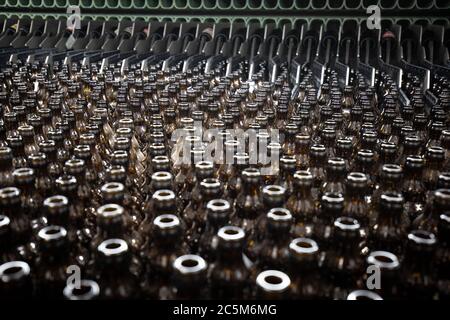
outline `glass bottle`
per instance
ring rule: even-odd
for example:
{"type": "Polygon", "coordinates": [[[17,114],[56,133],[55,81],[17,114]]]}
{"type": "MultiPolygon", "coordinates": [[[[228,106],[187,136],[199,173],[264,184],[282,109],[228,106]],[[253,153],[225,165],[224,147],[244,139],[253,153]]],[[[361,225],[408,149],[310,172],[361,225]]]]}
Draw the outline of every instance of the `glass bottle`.
{"type": "Polygon", "coordinates": [[[362,273],[364,264],[364,258],[360,252],[363,239],[359,222],[355,219],[348,217],[340,217],[335,220],[333,228],[333,240],[334,245],[327,249],[325,256],[324,266],[327,273],[327,280],[332,282],[334,287],[330,293],[330,298],[337,299],[345,299],[351,289],[358,286],[359,277],[362,273]]]}
{"type": "Polygon", "coordinates": [[[305,170],[308,168],[309,164],[309,148],[311,141],[311,139],[309,135],[305,134],[297,134],[296,137],[296,151],[295,155],[297,162],[297,168],[301,170],[305,170]]]}
{"type": "Polygon", "coordinates": [[[278,185],[286,190],[286,196],[288,197],[292,194],[293,190],[294,180],[294,174],[296,170],[296,158],[293,156],[289,156],[283,155],[280,160],[280,174],[275,180],[274,185],[278,185]]]}
{"type": "Polygon", "coordinates": [[[404,167],[405,175],[403,180],[402,191],[406,201],[405,205],[405,209],[408,213],[411,220],[413,220],[422,213],[425,200],[424,198],[425,194],[425,187],[423,181],[423,175],[424,161],[421,157],[417,156],[411,156],[407,158],[404,167]]]}
{"type": "Polygon", "coordinates": [[[373,223],[374,218],[369,206],[366,201],[365,197],[367,193],[367,178],[365,174],[357,172],[351,172],[346,179],[346,192],[345,203],[343,213],[344,216],[351,217],[357,219],[361,226],[361,227],[366,228],[373,223]]]}
{"type": "Polygon", "coordinates": [[[206,261],[201,257],[197,255],[188,254],[178,257],[173,264],[173,273],[170,286],[165,290],[159,292],[159,299],[163,300],[172,299],[182,300],[203,299],[207,299],[209,295],[207,283],[207,272],[208,266],[206,261]]]}
{"type": "MultiPolygon", "coordinates": [[[[373,288],[374,292],[378,294],[387,300],[398,299],[400,298],[400,292],[401,288],[400,284],[401,270],[401,265],[398,256],[388,251],[373,251],[368,254],[366,260],[366,264],[367,268],[375,267],[380,272],[381,276],[381,286],[378,288],[373,288]]],[[[371,275],[367,274],[364,277],[365,282],[370,281],[369,276],[371,275]]]]}
{"type": "Polygon", "coordinates": [[[319,192],[319,189],[322,185],[325,180],[326,176],[325,169],[325,165],[327,160],[327,156],[325,146],[316,144],[311,146],[309,155],[310,159],[309,166],[309,170],[313,177],[313,194],[318,196],[319,192]]]}
{"type": "Polygon", "coordinates": [[[261,270],[265,270],[271,268],[276,268],[283,270],[286,265],[288,258],[288,248],[290,240],[290,234],[293,223],[293,218],[291,213],[287,209],[278,207],[269,210],[264,220],[260,220],[260,223],[254,233],[250,238],[246,250],[249,258],[257,264],[257,267],[261,270]]]}
{"type": "Polygon", "coordinates": [[[288,199],[285,206],[289,209],[293,216],[295,221],[295,225],[293,232],[297,237],[305,236],[308,232],[317,212],[316,199],[312,196],[311,189],[313,182],[313,176],[307,171],[297,171],[294,175],[294,192],[288,199]]]}
{"type": "Polygon", "coordinates": [[[330,158],[327,163],[326,172],[326,179],[322,185],[320,195],[324,194],[328,192],[336,193],[340,193],[344,194],[345,189],[346,165],[344,159],[340,158],[330,158]]]}
{"type": "Polygon", "coordinates": [[[436,272],[434,259],[437,239],[434,234],[424,230],[413,230],[408,235],[404,259],[402,264],[403,266],[401,281],[402,289],[402,296],[407,296],[408,298],[421,299],[433,299],[436,293],[436,272]]]}
{"type": "Polygon", "coordinates": [[[264,208],[260,191],[261,177],[259,170],[255,168],[248,168],[242,171],[243,186],[236,198],[235,207],[236,212],[230,224],[241,227],[250,236],[252,230],[258,217],[263,209],[264,208]]]}
{"type": "Polygon", "coordinates": [[[157,298],[170,284],[170,277],[173,271],[173,264],[177,257],[188,253],[188,248],[184,240],[184,236],[185,228],[184,224],[180,218],[172,214],[163,214],[156,217],[153,221],[151,231],[147,241],[142,250],[141,256],[146,267],[145,276],[143,287],[144,293],[151,298],[157,298]]]}
{"type": "Polygon", "coordinates": [[[12,186],[14,182],[13,181],[12,171],[13,169],[13,155],[11,147],[3,146],[1,147],[0,148],[0,187],[2,188],[12,186]]]}
{"type": "Polygon", "coordinates": [[[290,277],[285,273],[281,271],[277,270],[265,270],[258,274],[256,278],[256,287],[254,295],[256,299],[267,300],[278,300],[285,299],[291,296],[292,289],[292,285],[290,277]]]}
{"type": "Polygon", "coordinates": [[[137,229],[141,223],[143,218],[139,205],[133,198],[125,189],[125,187],[122,183],[116,182],[109,182],[104,184],[101,188],[101,192],[102,200],[103,204],[110,203],[114,203],[120,205],[125,209],[126,213],[132,221],[133,229],[137,229]]]}
{"type": "Polygon", "coordinates": [[[403,197],[400,193],[390,192],[384,192],[382,193],[376,214],[376,221],[370,229],[368,244],[372,251],[386,250],[398,256],[402,256],[404,246],[410,226],[409,218],[404,210],[404,201],[403,197]]]}
{"type": "Polygon", "coordinates": [[[424,212],[417,217],[413,222],[414,229],[424,230],[432,233],[437,234],[438,225],[439,223],[440,215],[449,211],[450,209],[450,189],[439,189],[434,191],[432,199],[432,203],[424,208],[424,212]]]}
{"type": "Polygon", "coordinates": [[[118,300],[127,299],[132,299],[139,296],[139,286],[135,269],[135,265],[132,261],[132,256],[126,240],[114,238],[105,240],[97,247],[96,258],[94,263],[96,267],[95,281],[100,285],[101,299],[114,299],[118,300]]]}
{"type": "Polygon", "coordinates": [[[321,279],[319,261],[320,255],[319,246],[313,239],[300,237],[292,240],[289,245],[289,251],[288,272],[291,276],[292,282],[292,293],[295,299],[321,299],[327,296],[327,289],[321,279]]]}
{"type": "Polygon", "coordinates": [[[29,255],[31,251],[29,247],[32,236],[32,231],[31,220],[28,214],[22,209],[21,202],[21,193],[19,189],[15,187],[8,187],[0,189],[0,205],[2,214],[10,219],[11,241],[11,246],[13,249],[15,256],[20,257],[26,261],[31,258],[29,255]]]}
{"type": "Polygon", "coordinates": [[[449,270],[450,270],[450,220],[450,214],[446,213],[442,213],[439,220],[437,237],[438,235],[438,244],[437,257],[438,277],[438,281],[439,299],[442,300],[448,299],[450,296],[449,284],[450,278],[449,270]]]}
{"type": "Polygon", "coordinates": [[[232,209],[230,202],[224,199],[212,199],[207,204],[207,217],[203,233],[200,236],[199,241],[198,252],[206,261],[211,262],[215,260],[217,256],[218,240],[217,236],[219,229],[227,225],[231,219],[232,209]]]}
{"type": "Polygon", "coordinates": [[[67,237],[67,233],[66,229],[60,226],[50,225],[41,229],[38,233],[37,239],[38,251],[38,255],[35,262],[36,272],[36,282],[37,296],[47,299],[63,299],[62,293],[67,281],[67,268],[75,262],[71,254],[67,237]]]}
{"type": "Polygon", "coordinates": [[[0,296],[2,299],[15,300],[32,299],[34,292],[33,282],[31,274],[31,269],[28,263],[21,261],[9,261],[0,265],[0,296]]]}
{"type": "Polygon", "coordinates": [[[429,190],[435,190],[437,187],[438,178],[443,166],[445,159],[445,152],[443,148],[436,146],[434,147],[430,147],[426,150],[425,155],[426,162],[425,167],[423,173],[423,180],[425,187],[429,190]]]}
{"type": "Polygon", "coordinates": [[[243,229],[233,226],[225,226],[220,228],[217,234],[217,260],[210,266],[209,273],[211,288],[211,297],[214,299],[245,299],[250,297],[250,273],[243,259],[243,250],[245,239],[245,233],[243,229]]]}

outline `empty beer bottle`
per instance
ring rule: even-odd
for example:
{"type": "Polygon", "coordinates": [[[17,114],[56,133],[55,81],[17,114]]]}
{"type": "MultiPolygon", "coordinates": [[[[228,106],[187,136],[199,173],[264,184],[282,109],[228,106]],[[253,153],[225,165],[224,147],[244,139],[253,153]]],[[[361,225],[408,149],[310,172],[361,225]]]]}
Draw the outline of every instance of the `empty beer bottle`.
{"type": "Polygon", "coordinates": [[[173,266],[174,270],[171,281],[171,285],[163,290],[160,289],[159,298],[164,300],[169,299],[189,300],[196,299],[206,299],[209,295],[207,283],[207,272],[208,266],[205,260],[201,257],[197,255],[187,254],[179,257],[174,261],[173,266]]]}
{"type": "Polygon", "coordinates": [[[220,228],[217,234],[217,259],[210,267],[209,274],[211,286],[211,297],[218,299],[230,298],[233,299],[248,299],[250,296],[250,273],[243,259],[243,252],[245,241],[245,233],[242,228],[231,226],[225,226],[220,228]]]}
{"type": "Polygon", "coordinates": [[[291,276],[292,284],[292,293],[295,299],[319,299],[327,297],[328,288],[325,287],[318,270],[320,270],[319,261],[319,253],[320,253],[318,245],[313,239],[307,238],[294,238],[289,245],[289,258],[288,269],[291,276]]]}
{"type": "Polygon", "coordinates": [[[132,299],[139,295],[139,288],[138,279],[136,275],[135,264],[132,260],[132,256],[126,241],[122,239],[113,238],[101,242],[97,249],[94,261],[95,269],[95,274],[92,274],[100,287],[100,299],[132,299]]]}
{"type": "Polygon", "coordinates": [[[188,247],[184,241],[185,227],[182,220],[178,216],[171,214],[163,214],[156,217],[153,221],[151,233],[147,235],[148,240],[143,246],[141,254],[145,267],[145,276],[142,290],[146,296],[154,299],[159,297],[160,291],[170,285],[170,277],[173,271],[173,264],[176,258],[188,253],[188,247]]]}

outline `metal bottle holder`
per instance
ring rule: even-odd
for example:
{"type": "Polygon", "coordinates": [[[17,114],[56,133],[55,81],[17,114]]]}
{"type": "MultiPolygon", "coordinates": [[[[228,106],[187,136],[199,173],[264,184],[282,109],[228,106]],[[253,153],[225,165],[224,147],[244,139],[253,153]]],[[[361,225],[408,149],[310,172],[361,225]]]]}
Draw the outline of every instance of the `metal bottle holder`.
{"type": "MultiPolygon", "coordinates": [[[[118,66],[123,72],[135,64],[144,71],[154,64],[165,70],[181,64],[183,71],[195,68],[202,68],[202,72],[210,72],[220,65],[226,64],[226,75],[233,73],[242,62],[248,63],[248,73],[243,77],[251,80],[257,74],[262,74],[265,79],[274,82],[282,73],[287,73],[294,87],[302,81],[304,67],[310,67],[315,82],[321,83],[328,67],[337,71],[340,86],[348,85],[351,70],[358,70],[364,77],[369,85],[375,86],[376,69],[390,75],[398,85],[401,98],[404,74],[412,74],[423,80],[422,87],[429,105],[438,101],[430,91],[436,77],[450,75],[449,49],[450,43],[450,23],[442,24],[398,23],[393,19],[382,19],[381,30],[369,29],[363,20],[332,18],[326,20],[316,19],[298,20],[295,24],[288,20],[263,24],[257,22],[253,19],[251,23],[233,23],[152,21],[121,19],[103,21],[88,19],[81,20],[80,29],[68,30],[66,19],[17,18],[13,14],[10,18],[0,17],[0,64],[2,68],[15,63],[29,63],[46,64],[49,68],[65,66],[70,69],[73,62],[81,61],[83,66],[88,67],[93,63],[99,63],[101,74],[110,65],[118,66]]],[[[300,3],[294,0],[292,6],[282,1],[285,14],[300,3]]],[[[433,1],[427,10],[431,10],[438,4],[433,1]]],[[[422,1],[412,4],[413,10],[422,1]]],[[[262,2],[262,6],[267,6],[272,2],[262,2]]],[[[189,7],[192,3],[188,1],[185,6],[189,7]]],[[[119,9],[125,3],[119,2],[119,9]]],[[[410,102],[402,99],[406,105],[410,102]]]]}

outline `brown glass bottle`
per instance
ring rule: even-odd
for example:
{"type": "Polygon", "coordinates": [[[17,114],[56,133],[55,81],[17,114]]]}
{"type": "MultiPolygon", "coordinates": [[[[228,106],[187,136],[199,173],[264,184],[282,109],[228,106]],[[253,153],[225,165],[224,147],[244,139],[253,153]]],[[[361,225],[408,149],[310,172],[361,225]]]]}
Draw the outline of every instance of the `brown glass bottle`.
{"type": "Polygon", "coordinates": [[[14,182],[13,181],[12,173],[13,167],[13,155],[11,147],[3,146],[1,147],[0,148],[0,187],[2,188],[12,186],[14,182]]]}
{"type": "Polygon", "coordinates": [[[281,271],[277,270],[265,270],[257,275],[256,280],[256,287],[254,295],[255,299],[270,300],[286,299],[291,297],[292,285],[290,277],[285,273],[281,271]]]}
{"type": "Polygon", "coordinates": [[[136,276],[135,265],[132,260],[132,256],[127,243],[125,240],[115,238],[103,241],[97,248],[95,261],[96,271],[93,275],[95,277],[95,281],[99,284],[101,293],[100,298],[103,299],[133,299],[139,295],[139,288],[138,281],[136,276]]]}
{"type": "Polygon", "coordinates": [[[450,268],[450,214],[444,213],[440,215],[438,227],[438,246],[437,255],[438,281],[439,298],[442,300],[448,299],[450,296],[450,276],[449,272],[450,268]]]}
{"type": "Polygon", "coordinates": [[[184,240],[185,227],[182,220],[178,217],[172,214],[163,214],[156,217],[153,221],[151,233],[148,236],[148,241],[144,246],[141,254],[145,268],[145,277],[143,287],[146,296],[153,298],[158,298],[160,291],[170,285],[170,277],[173,271],[173,264],[177,257],[188,253],[188,248],[184,240]]]}
{"type": "Polygon", "coordinates": [[[437,234],[437,230],[439,222],[440,215],[449,211],[450,207],[450,189],[439,189],[433,192],[432,203],[428,204],[424,209],[424,212],[414,219],[413,224],[414,229],[424,230],[432,233],[437,234]]]}
{"type": "Polygon", "coordinates": [[[208,202],[207,207],[207,215],[204,230],[199,239],[198,252],[206,261],[210,262],[215,261],[217,254],[217,248],[219,240],[218,241],[217,234],[219,229],[229,224],[231,217],[232,212],[232,208],[230,204],[227,200],[223,199],[213,199],[208,202]]]}
{"type": "Polygon", "coordinates": [[[376,216],[376,223],[370,228],[368,243],[369,248],[373,251],[386,250],[398,256],[402,256],[403,252],[403,248],[405,243],[410,225],[409,218],[404,210],[404,201],[403,197],[400,193],[388,192],[384,192],[381,196],[377,211],[374,215],[376,216]]]}
{"type": "Polygon", "coordinates": [[[326,169],[326,179],[322,185],[320,191],[320,195],[322,195],[329,192],[334,193],[340,193],[344,194],[345,188],[346,166],[344,159],[340,158],[329,158],[326,169]]]}
{"type": "MultiPolygon", "coordinates": [[[[366,257],[366,264],[367,268],[375,268],[376,272],[380,272],[380,276],[381,283],[379,288],[373,288],[374,291],[387,300],[400,298],[400,292],[401,288],[400,284],[401,270],[401,265],[398,256],[388,251],[373,251],[366,257]]],[[[371,285],[377,284],[372,282],[369,278],[373,273],[363,275],[367,286],[368,280],[371,285]]]]}
{"type": "Polygon", "coordinates": [[[292,283],[292,293],[295,299],[321,299],[327,296],[327,291],[321,278],[319,262],[320,254],[318,244],[313,239],[307,238],[294,238],[289,245],[289,253],[288,272],[291,277],[292,283]]]}
{"type": "Polygon", "coordinates": [[[240,193],[237,196],[235,206],[236,212],[230,224],[243,228],[247,235],[250,236],[252,230],[253,230],[256,220],[263,210],[263,204],[260,192],[261,176],[259,170],[254,168],[249,168],[242,171],[243,186],[240,193]]]}
{"type": "Polygon", "coordinates": [[[209,275],[211,286],[211,297],[217,299],[245,299],[250,297],[250,273],[243,259],[243,251],[245,240],[245,234],[244,230],[238,227],[230,226],[225,226],[220,228],[217,234],[217,260],[210,266],[209,275]]]}
{"type": "Polygon", "coordinates": [[[132,222],[134,229],[137,229],[141,223],[143,218],[140,208],[138,204],[132,196],[125,190],[125,186],[121,183],[117,182],[108,182],[101,187],[101,191],[102,201],[103,204],[110,203],[115,203],[121,205],[126,210],[126,214],[128,215],[132,222]]]}
{"type": "Polygon", "coordinates": [[[11,245],[15,255],[23,256],[23,258],[31,258],[27,255],[30,253],[29,242],[31,240],[32,230],[30,218],[26,212],[22,209],[21,202],[21,194],[20,190],[14,187],[8,187],[6,188],[0,189],[0,203],[2,214],[10,219],[11,237],[11,245]]]}
{"type": "Polygon", "coordinates": [[[312,175],[307,171],[297,171],[294,175],[294,193],[287,199],[286,206],[290,211],[294,217],[295,225],[293,229],[293,234],[299,237],[306,236],[307,233],[312,231],[310,229],[316,215],[317,211],[316,199],[312,196],[311,189],[313,181],[312,175]]]}
{"type": "Polygon", "coordinates": [[[189,254],[187,255],[182,255],[175,260],[173,264],[173,270],[171,281],[171,285],[163,290],[160,291],[159,295],[159,299],[165,300],[170,299],[184,300],[201,299],[207,299],[209,295],[207,283],[207,272],[208,266],[205,260],[201,256],[189,254]]]}
{"type": "Polygon", "coordinates": [[[438,178],[443,166],[445,159],[445,152],[443,148],[436,146],[434,147],[430,147],[426,150],[425,155],[426,160],[424,169],[423,174],[423,180],[425,187],[429,190],[435,190],[437,187],[438,178]]]}
{"type": "Polygon", "coordinates": [[[257,265],[260,270],[264,270],[268,268],[276,268],[284,271],[288,258],[288,247],[290,240],[290,234],[293,223],[293,218],[291,213],[286,208],[274,208],[269,210],[263,219],[259,220],[259,223],[253,234],[249,239],[246,252],[251,260],[256,262],[257,265]]]}
{"type": "Polygon", "coordinates": [[[0,296],[2,299],[15,300],[31,299],[34,295],[33,280],[32,282],[31,270],[29,264],[23,261],[9,261],[0,265],[0,296]]]}
{"type": "Polygon", "coordinates": [[[326,178],[325,168],[327,157],[325,146],[316,144],[311,146],[309,155],[310,159],[309,166],[309,170],[313,177],[313,194],[318,196],[319,190],[326,178]]]}
{"type": "Polygon", "coordinates": [[[35,261],[36,274],[35,275],[36,291],[37,296],[47,299],[63,299],[62,293],[66,284],[67,276],[66,270],[71,265],[75,263],[69,246],[69,242],[67,238],[67,232],[65,228],[55,225],[50,225],[41,229],[38,233],[37,237],[38,255],[35,261]]]}
{"type": "Polygon", "coordinates": [[[411,220],[413,220],[422,213],[425,200],[424,198],[425,194],[425,187],[423,183],[422,175],[424,166],[424,162],[422,158],[418,156],[411,156],[406,159],[404,167],[405,174],[402,187],[402,192],[404,196],[406,201],[405,205],[405,209],[408,213],[411,220]]]}
{"type": "Polygon", "coordinates": [[[369,206],[366,201],[365,197],[367,193],[367,189],[368,181],[366,175],[362,173],[356,172],[351,172],[346,179],[346,194],[343,215],[348,217],[352,217],[358,220],[361,225],[361,227],[366,228],[373,223],[374,218],[369,206]]]}
{"type": "Polygon", "coordinates": [[[417,230],[413,230],[408,235],[408,237],[404,259],[402,265],[402,275],[401,280],[402,290],[401,295],[416,299],[432,299],[436,293],[436,272],[434,260],[437,240],[434,234],[427,231],[417,230]]]}
{"type": "Polygon", "coordinates": [[[364,259],[360,251],[361,245],[363,241],[360,224],[357,220],[349,217],[340,217],[335,220],[333,228],[333,242],[335,244],[326,251],[324,265],[328,273],[327,275],[328,281],[331,281],[334,288],[330,294],[330,298],[337,299],[345,299],[350,289],[357,286],[358,279],[361,274],[364,263],[364,259]]]}

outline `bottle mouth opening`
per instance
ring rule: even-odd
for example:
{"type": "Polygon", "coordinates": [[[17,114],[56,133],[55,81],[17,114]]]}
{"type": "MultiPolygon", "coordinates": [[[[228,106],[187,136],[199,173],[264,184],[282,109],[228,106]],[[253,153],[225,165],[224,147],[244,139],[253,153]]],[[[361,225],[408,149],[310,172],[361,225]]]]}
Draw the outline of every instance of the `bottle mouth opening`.
{"type": "Polygon", "coordinates": [[[28,177],[33,175],[34,174],[34,170],[30,168],[19,168],[14,170],[13,175],[17,177],[28,177]]]}
{"type": "Polygon", "coordinates": [[[99,285],[95,281],[89,280],[81,280],[78,287],[71,284],[65,287],[64,291],[64,295],[69,299],[74,300],[86,300],[91,299],[99,295],[100,291],[99,285]]]}
{"type": "Polygon", "coordinates": [[[57,207],[65,206],[68,205],[68,201],[67,197],[61,195],[57,195],[55,196],[49,197],[44,200],[44,206],[52,208],[57,207]]]}
{"type": "Polygon", "coordinates": [[[175,227],[180,225],[180,221],[178,217],[174,215],[170,214],[164,214],[159,216],[154,219],[154,224],[160,228],[161,229],[167,229],[175,227]]]}
{"type": "Polygon", "coordinates": [[[167,201],[175,199],[175,195],[173,191],[168,189],[162,189],[155,191],[155,193],[153,194],[153,198],[163,201],[167,201]]]}
{"type": "Polygon", "coordinates": [[[342,194],[338,193],[327,192],[322,196],[322,200],[326,202],[333,203],[333,204],[338,203],[342,203],[344,200],[344,198],[342,194]]]}
{"type": "Polygon", "coordinates": [[[371,291],[365,290],[357,290],[352,292],[348,295],[347,300],[384,300],[376,293],[371,291]]]}
{"type": "Polygon", "coordinates": [[[56,181],[57,185],[63,186],[76,185],[77,181],[75,177],[71,175],[62,175],[64,176],[60,176],[56,181]]]}
{"type": "Polygon", "coordinates": [[[104,241],[99,245],[98,250],[106,256],[112,256],[119,255],[127,251],[128,249],[128,245],[124,240],[120,239],[109,239],[104,241]]]}
{"type": "Polygon", "coordinates": [[[204,259],[197,255],[185,255],[180,257],[179,257],[175,260],[174,265],[175,269],[182,273],[183,274],[193,274],[201,272],[205,270],[206,270],[207,266],[206,262],[204,259]]]}
{"type": "Polygon", "coordinates": [[[304,170],[299,170],[301,171],[296,171],[294,174],[294,178],[300,180],[312,180],[313,178],[312,174],[308,171],[304,170]]]}
{"type": "Polygon", "coordinates": [[[381,268],[386,269],[395,269],[399,267],[400,265],[399,261],[397,257],[397,256],[390,252],[384,251],[375,251],[371,253],[370,253],[366,261],[370,264],[375,265],[381,268]]]}
{"type": "Polygon", "coordinates": [[[360,228],[360,224],[359,223],[356,219],[349,217],[340,217],[336,219],[334,223],[334,226],[341,230],[346,231],[354,231],[359,229],[360,228]]]}
{"type": "Polygon", "coordinates": [[[402,194],[394,192],[386,192],[381,195],[381,200],[384,204],[388,205],[393,204],[399,205],[403,204],[404,200],[402,194]]]}
{"type": "Polygon", "coordinates": [[[291,281],[288,275],[280,271],[276,270],[267,270],[260,273],[257,277],[256,281],[258,285],[262,289],[267,292],[282,292],[288,289],[291,283],[291,281]]]}
{"type": "Polygon", "coordinates": [[[18,280],[24,276],[29,275],[30,271],[30,267],[29,266],[26,262],[20,261],[10,261],[0,265],[0,279],[1,279],[5,282],[9,282],[11,281],[18,280]]]}
{"type": "Polygon", "coordinates": [[[244,230],[238,227],[232,226],[226,226],[219,229],[218,234],[219,238],[220,238],[226,241],[237,241],[241,240],[245,238],[245,234],[244,230]]]}
{"type": "Polygon", "coordinates": [[[213,163],[214,162],[208,161],[200,161],[195,164],[196,168],[203,170],[213,169],[214,168],[213,163]]]}
{"type": "Polygon", "coordinates": [[[169,158],[166,156],[155,156],[152,160],[157,163],[164,163],[169,162],[169,158]]]}
{"type": "Polygon", "coordinates": [[[364,173],[358,172],[353,172],[348,175],[347,179],[352,182],[363,183],[367,181],[367,177],[364,173]]]}
{"type": "Polygon", "coordinates": [[[308,238],[297,238],[293,240],[292,240],[289,246],[290,249],[295,252],[301,254],[309,254],[313,253],[318,252],[319,248],[317,243],[313,240],[308,238]]]}
{"type": "Polygon", "coordinates": [[[123,214],[124,210],[122,206],[115,204],[107,204],[98,208],[97,211],[99,215],[104,217],[107,218],[115,217],[123,214]]]}
{"type": "Polygon", "coordinates": [[[408,239],[414,243],[420,245],[434,245],[436,242],[436,238],[434,234],[433,233],[422,230],[412,230],[408,235],[408,239]]]}
{"type": "Polygon", "coordinates": [[[105,184],[104,184],[101,189],[101,191],[106,192],[119,192],[124,191],[124,185],[118,182],[110,182],[105,184]]]}
{"type": "Polygon", "coordinates": [[[7,198],[16,197],[20,195],[20,191],[18,188],[12,187],[5,187],[7,188],[0,189],[0,198],[7,198]]]}
{"type": "Polygon", "coordinates": [[[214,178],[205,178],[207,179],[203,179],[200,184],[203,188],[209,189],[213,189],[220,188],[221,185],[219,180],[214,178]]]}
{"type": "Polygon", "coordinates": [[[382,168],[383,170],[388,172],[391,173],[401,173],[402,169],[401,166],[394,164],[385,164],[382,168]]]}
{"type": "Polygon", "coordinates": [[[214,200],[210,200],[207,205],[207,209],[209,209],[213,211],[220,211],[222,212],[230,210],[231,207],[229,202],[227,200],[221,199],[212,199],[214,200]]]}
{"type": "Polygon", "coordinates": [[[66,229],[60,226],[49,226],[42,228],[38,233],[38,237],[43,240],[47,241],[51,241],[63,238],[67,235],[67,233],[66,229]]]}
{"type": "Polygon", "coordinates": [[[270,220],[279,221],[289,221],[292,219],[292,215],[290,211],[288,209],[282,208],[273,208],[268,212],[267,216],[270,220]]]}
{"type": "Polygon", "coordinates": [[[65,164],[68,167],[73,168],[77,168],[83,166],[84,166],[84,160],[80,159],[69,159],[71,160],[67,160],[65,164]]]}
{"type": "Polygon", "coordinates": [[[271,196],[282,196],[285,194],[286,190],[284,187],[277,185],[270,185],[263,188],[263,194],[265,194],[271,196]]]}
{"type": "Polygon", "coordinates": [[[168,172],[164,171],[158,171],[160,172],[156,172],[151,176],[152,180],[167,180],[172,178],[172,174],[168,172]]]}

